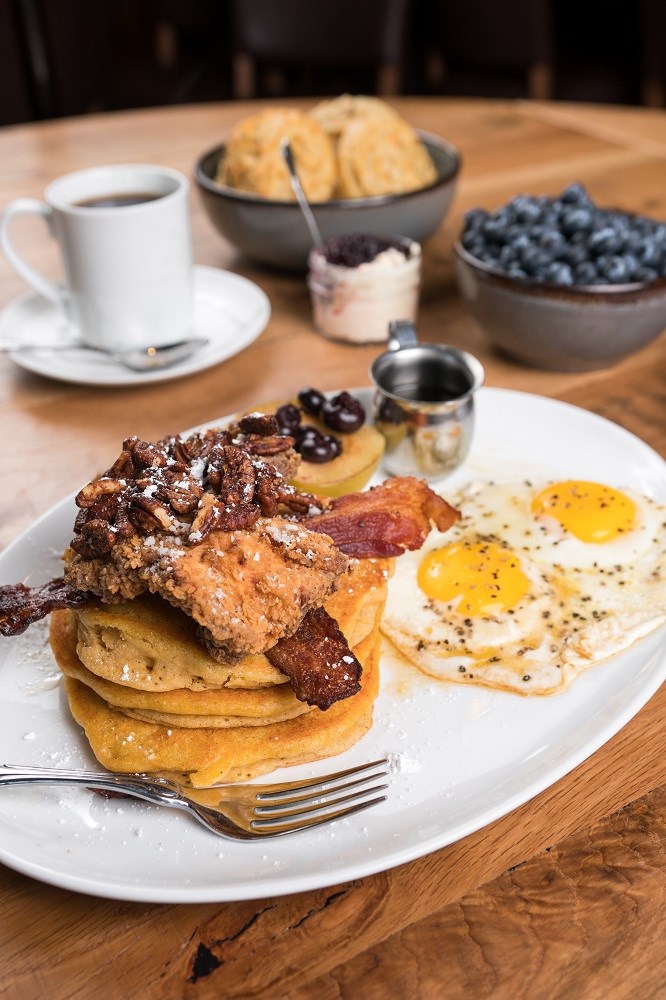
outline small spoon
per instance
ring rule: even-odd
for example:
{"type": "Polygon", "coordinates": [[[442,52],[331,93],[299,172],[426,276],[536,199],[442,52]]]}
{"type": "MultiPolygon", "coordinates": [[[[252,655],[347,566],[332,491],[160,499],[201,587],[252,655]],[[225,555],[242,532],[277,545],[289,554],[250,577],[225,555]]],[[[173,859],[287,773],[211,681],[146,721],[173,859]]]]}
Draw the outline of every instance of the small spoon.
{"type": "Polygon", "coordinates": [[[22,350],[89,350],[104,354],[131,370],[142,372],[164,368],[177,364],[208,343],[206,338],[194,337],[167,345],[128,350],[119,352],[89,345],[82,342],[74,342],[52,345],[47,343],[39,344],[0,345],[0,352],[10,353],[22,350]]]}
{"type": "Polygon", "coordinates": [[[296,168],[292,150],[289,142],[286,138],[281,141],[281,151],[289,172],[290,176],[291,185],[297,200],[305,218],[314,246],[321,246],[323,239],[310,205],[303,190],[296,168]]]}

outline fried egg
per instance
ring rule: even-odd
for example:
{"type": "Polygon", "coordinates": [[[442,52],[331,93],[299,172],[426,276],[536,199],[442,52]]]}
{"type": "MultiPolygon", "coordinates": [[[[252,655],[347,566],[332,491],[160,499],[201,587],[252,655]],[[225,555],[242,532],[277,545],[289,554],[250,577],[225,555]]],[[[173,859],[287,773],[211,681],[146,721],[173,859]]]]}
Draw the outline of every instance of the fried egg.
{"type": "Polygon", "coordinates": [[[400,557],[390,586],[382,627],[386,635],[411,662],[428,674],[442,679],[479,684],[527,694],[547,694],[561,690],[583,670],[621,651],[666,620],[666,563],[664,540],[665,505],[635,493],[592,482],[569,480],[555,483],[475,483],[452,502],[461,509],[462,519],[445,533],[432,532],[421,550],[400,557]]]}

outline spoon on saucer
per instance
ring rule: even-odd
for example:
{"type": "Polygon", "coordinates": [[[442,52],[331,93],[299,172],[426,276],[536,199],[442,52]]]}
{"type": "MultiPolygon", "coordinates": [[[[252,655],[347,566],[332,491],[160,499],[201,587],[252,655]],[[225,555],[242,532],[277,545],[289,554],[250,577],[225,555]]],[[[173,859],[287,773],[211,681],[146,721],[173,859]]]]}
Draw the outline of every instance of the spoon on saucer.
{"type": "Polygon", "coordinates": [[[322,235],[304,191],[296,169],[292,148],[288,140],[284,138],[281,142],[281,151],[290,175],[291,186],[304,216],[315,248],[322,245],[323,241],[322,235]]]}
{"type": "Polygon", "coordinates": [[[143,372],[160,369],[174,365],[184,360],[209,342],[206,338],[194,337],[163,346],[152,346],[145,348],[129,349],[125,351],[114,351],[74,341],[68,343],[56,344],[43,343],[7,345],[0,345],[0,352],[9,353],[24,350],[88,350],[104,354],[114,361],[134,371],[143,372]]]}

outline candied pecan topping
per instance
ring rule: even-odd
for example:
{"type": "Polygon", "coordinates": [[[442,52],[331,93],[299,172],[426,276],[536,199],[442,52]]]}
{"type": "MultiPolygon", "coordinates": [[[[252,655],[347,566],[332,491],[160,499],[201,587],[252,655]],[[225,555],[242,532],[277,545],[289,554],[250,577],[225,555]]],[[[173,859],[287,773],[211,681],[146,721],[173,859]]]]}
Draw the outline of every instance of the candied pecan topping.
{"type": "Polygon", "coordinates": [[[239,420],[238,427],[241,433],[247,435],[258,435],[262,437],[268,437],[277,435],[279,431],[279,424],[274,414],[251,413],[244,416],[239,420]]]}
{"type": "Polygon", "coordinates": [[[134,534],[168,533],[192,545],[200,542],[215,530],[233,531],[252,528],[260,516],[276,516],[282,508],[298,515],[327,508],[328,500],[301,493],[289,485],[269,457],[292,452],[293,438],[277,435],[277,422],[272,415],[251,414],[226,431],[217,427],[196,433],[185,439],[172,435],[154,443],[131,437],[124,441],[120,456],[106,472],[79,491],[75,501],[80,509],[75,522],[71,546],[84,560],[107,556],[119,538],[127,538],[134,534]]]}
{"type": "Polygon", "coordinates": [[[249,435],[243,445],[253,454],[266,457],[276,455],[287,451],[293,447],[294,439],[289,436],[282,436],[278,435],[265,438],[258,438],[254,435],[249,435]]]}

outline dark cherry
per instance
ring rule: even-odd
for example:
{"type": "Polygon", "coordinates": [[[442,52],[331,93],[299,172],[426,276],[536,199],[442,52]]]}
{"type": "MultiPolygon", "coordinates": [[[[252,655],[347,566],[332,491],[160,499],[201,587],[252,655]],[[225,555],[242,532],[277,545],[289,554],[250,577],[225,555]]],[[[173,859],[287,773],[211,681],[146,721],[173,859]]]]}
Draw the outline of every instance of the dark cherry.
{"type": "Polygon", "coordinates": [[[321,434],[312,427],[312,433],[306,432],[303,436],[299,446],[299,450],[303,459],[311,463],[322,464],[331,461],[336,455],[336,448],[339,444],[330,436],[321,434]]]}
{"type": "Polygon", "coordinates": [[[358,430],[363,424],[365,420],[365,412],[361,403],[348,392],[341,392],[329,400],[325,401],[321,408],[320,417],[327,426],[336,431],[343,433],[352,433],[358,430]]]}
{"type": "Polygon", "coordinates": [[[275,415],[279,424],[281,429],[285,429],[292,431],[301,424],[301,414],[299,408],[292,404],[288,403],[280,406],[277,410],[275,415]]]}
{"type": "Polygon", "coordinates": [[[323,439],[325,443],[331,447],[333,453],[332,458],[338,457],[342,452],[342,444],[337,438],[332,435],[323,435],[323,439]]]}
{"type": "Polygon", "coordinates": [[[318,416],[325,401],[325,396],[317,389],[311,387],[307,387],[300,390],[298,394],[298,399],[301,406],[310,416],[318,416]]]}

